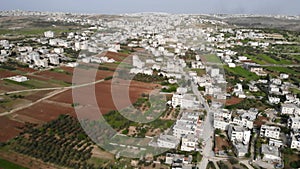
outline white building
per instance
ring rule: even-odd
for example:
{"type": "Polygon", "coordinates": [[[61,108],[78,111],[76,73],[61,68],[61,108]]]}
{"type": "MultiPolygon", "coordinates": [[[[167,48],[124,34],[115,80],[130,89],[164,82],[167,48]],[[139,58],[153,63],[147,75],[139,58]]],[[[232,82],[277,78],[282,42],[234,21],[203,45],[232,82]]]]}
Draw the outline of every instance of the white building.
{"type": "Polygon", "coordinates": [[[292,137],[291,144],[290,145],[291,149],[295,149],[300,150],[300,135],[299,134],[295,135],[291,133],[291,139],[292,137]]]}
{"type": "Polygon", "coordinates": [[[237,110],[237,114],[240,116],[233,118],[233,119],[232,123],[244,127],[251,129],[253,128],[253,121],[255,120],[258,113],[258,111],[254,109],[249,109],[248,111],[244,110],[237,110]]]}
{"type": "Polygon", "coordinates": [[[270,138],[269,141],[269,145],[272,146],[278,147],[278,148],[283,146],[283,141],[281,140],[274,139],[270,138]]]}
{"type": "Polygon", "coordinates": [[[275,162],[280,163],[281,161],[280,153],[278,147],[272,146],[266,144],[262,144],[261,151],[262,154],[264,154],[263,159],[263,161],[265,161],[269,163],[273,163],[275,162]]]}
{"type": "Polygon", "coordinates": [[[188,152],[192,151],[196,151],[198,146],[198,140],[196,136],[192,134],[188,134],[184,136],[183,136],[181,140],[181,151],[188,151],[188,152]]]}
{"type": "Polygon", "coordinates": [[[251,132],[251,131],[240,126],[233,125],[229,125],[228,130],[228,134],[230,141],[235,142],[233,141],[242,142],[244,144],[248,144],[250,140],[251,132]]]}
{"type": "Polygon", "coordinates": [[[280,102],[280,98],[276,97],[268,96],[268,99],[271,104],[279,104],[280,102]]]}
{"type": "Polygon", "coordinates": [[[244,157],[246,154],[247,152],[248,154],[249,144],[245,144],[238,142],[233,142],[234,152],[236,155],[236,156],[240,157],[244,157]]]}
{"type": "Polygon", "coordinates": [[[29,80],[27,77],[18,75],[16,76],[5,78],[16,82],[24,82],[29,80]]]}
{"type": "Polygon", "coordinates": [[[231,120],[231,117],[232,113],[226,109],[222,109],[222,110],[217,109],[215,110],[211,110],[214,111],[214,128],[216,129],[227,130],[231,120]]]}
{"type": "Polygon", "coordinates": [[[197,131],[200,126],[198,125],[199,113],[195,112],[195,113],[188,112],[184,112],[179,120],[178,119],[173,127],[173,135],[177,137],[178,138],[184,137],[184,136],[189,134],[196,135],[197,133],[197,131]]]}
{"type": "Polygon", "coordinates": [[[45,33],[44,31],[44,36],[47,38],[53,38],[54,36],[54,32],[50,31],[46,31],[45,33]]]}
{"type": "Polygon", "coordinates": [[[260,136],[263,137],[269,138],[280,139],[280,127],[272,126],[262,125],[260,131],[260,136]]]}
{"type": "Polygon", "coordinates": [[[289,120],[288,125],[291,129],[296,130],[300,129],[300,117],[297,115],[293,117],[290,117],[289,120]]]}
{"type": "Polygon", "coordinates": [[[158,147],[169,148],[171,148],[172,149],[177,147],[180,142],[180,139],[174,136],[170,135],[160,135],[157,141],[157,143],[158,147]]]}
{"type": "Polygon", "coordinates": [[[285,114],[294,115],[292,114],[296,115],[300,115],[300,108],[295,104],[282,104],[281,107],[281,113],[283,114],[285,114]]]}
{"type": "Polygon", "coordinates": [[[54,48],[54,52],[58,54],[62,54],[64,51],[64,49],[62,48],[54,48]]]}

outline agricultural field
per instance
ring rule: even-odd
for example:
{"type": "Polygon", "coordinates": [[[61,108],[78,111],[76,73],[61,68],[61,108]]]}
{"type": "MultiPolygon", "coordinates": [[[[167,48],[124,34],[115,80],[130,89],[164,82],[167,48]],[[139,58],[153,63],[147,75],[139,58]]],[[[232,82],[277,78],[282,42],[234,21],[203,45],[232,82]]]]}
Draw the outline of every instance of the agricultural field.
{"type": "Polygon", "coordinates": [[[260,77],[256,75],[256,74],[249,71],[245,69],[240,66],[238,66],[234,68],[229,68],[228,66],[224,66],[224,69],[226,73],[224,73],[228,76],[233,76],[242,77],[240,78],[244,79],[248,81],[253,80],[258,80],[259,78],[260,77]]]}
{"type": "Polygon", "coordinates": [[[29,169],[27,168],[26,168],[11,162],[3,159],[0,159],[0,168],[7,169],[29,169]]]}

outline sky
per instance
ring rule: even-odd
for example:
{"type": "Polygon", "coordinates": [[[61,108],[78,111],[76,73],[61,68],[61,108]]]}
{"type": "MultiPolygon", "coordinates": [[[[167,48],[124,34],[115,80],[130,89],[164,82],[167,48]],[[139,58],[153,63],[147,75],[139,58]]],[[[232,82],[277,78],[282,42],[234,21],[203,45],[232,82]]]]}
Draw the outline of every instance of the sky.
{"type": "Polygon", "coordinates": [[[300,0],[0,0],[0,10],[13,10],[18,9],[22,10],[39,11],[65,12],[86,13],[111,14],[136,13],[143,12],[155,12],[178,13],[207,14],[269,14],[300,15],[300,0]]]}

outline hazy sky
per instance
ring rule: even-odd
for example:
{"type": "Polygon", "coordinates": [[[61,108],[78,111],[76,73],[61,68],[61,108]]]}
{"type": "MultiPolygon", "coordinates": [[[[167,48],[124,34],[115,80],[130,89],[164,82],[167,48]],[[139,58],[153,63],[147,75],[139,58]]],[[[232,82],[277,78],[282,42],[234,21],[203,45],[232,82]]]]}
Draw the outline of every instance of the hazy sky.
{"type": "Polygon", "coordinates": [[[23,10],[46,11],[76,12],[109,14],[130,13],[143,12],[157,12],[180,13],[214,13],[245,14],[243,13],[252,14],[279,14],[300,15],[300,0],[0,0],[0,10],[6,10],[19,9],[23,10]]]}

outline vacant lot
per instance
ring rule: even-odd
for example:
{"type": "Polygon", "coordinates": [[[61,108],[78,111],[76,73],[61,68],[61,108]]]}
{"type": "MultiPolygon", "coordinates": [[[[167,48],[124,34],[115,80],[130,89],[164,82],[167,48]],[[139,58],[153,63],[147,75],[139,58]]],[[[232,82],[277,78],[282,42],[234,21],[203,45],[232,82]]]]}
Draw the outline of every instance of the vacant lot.
{"type": "Polygon", "coordinates": [[[226,106],[233,105],[240,103],[243,99],[235,97],[231,97],[230,99],[226,99],[226,106]]]}
{"type": "MultiPolygon", "coordinates": [[[[104,81],[106,82],[99,83],[95,85],[95,90],[97,102],[99,107],[102,114],[104,114],[112,110],[116,110],[116,108],[113,101],[111,91],[111,81],[104,81]]],[[[159,87],[158,85],[154,84],[150,84],[136,81],[132,81],[129,87],[129,94],[131,103],[133,103],[144,93],[148,93],[154,89],[155,87],[159,87]]],[[[53,101],[67,103],[71,105],[73,102],[72,94],[72,90],[68,90],[49,99],[53,101]]],[[[123,83],[121,79],[120,81],[117,85],[116,90],[125,90],[123,89],[127,86],[123,86],[124,82],[123,83]]],[[[118,104],[120,104],[124,106],[124,107],[129,106],[126,101],[128,100],[124,99],[123,98],[124,102],[118,104]]],[[[88,98],[92,97],[84,94],[86,93],[82,93],[82,97],[88,98]]],[[[120,91],[114,91],[117,93],[120,91]]]]}
{"type": "MultiPolygon", "coordinates": [[[[51,103],[46,101],[42,101],[32,106],[22,110],[18,111],[15,113],[14,114],[20,115],[24,115],[20,117],[27,117],[27,119],[34,118],[32,119],[38,120],[43,122],[47,122],[55,119],[61,114],[68,114],[74,116],[75,116],[75,113],[74,108],[71,107],[71,105],[67,106],[63,106],[59,104],[51,103]]],[[[37,121],[28,121],[34,123],[37,121]]]]}
{"type": "Polygon", "coordinates": [[[20,132],[21,131],[20,128],[21,126],[22,128],[23,124],[16,121],[14,121],[8,118],[9,117],[0,116],[0,142],[4,142],[18,135],[20,132]]]}
{"type": "Polygon", "coordinates": [[[229,147],[229,143],[227,139],[225,138],[223,138],[219,136],[215,136],[215,151],[220,151],[225,150],[226,146],[227,148],[229,147]]]}

